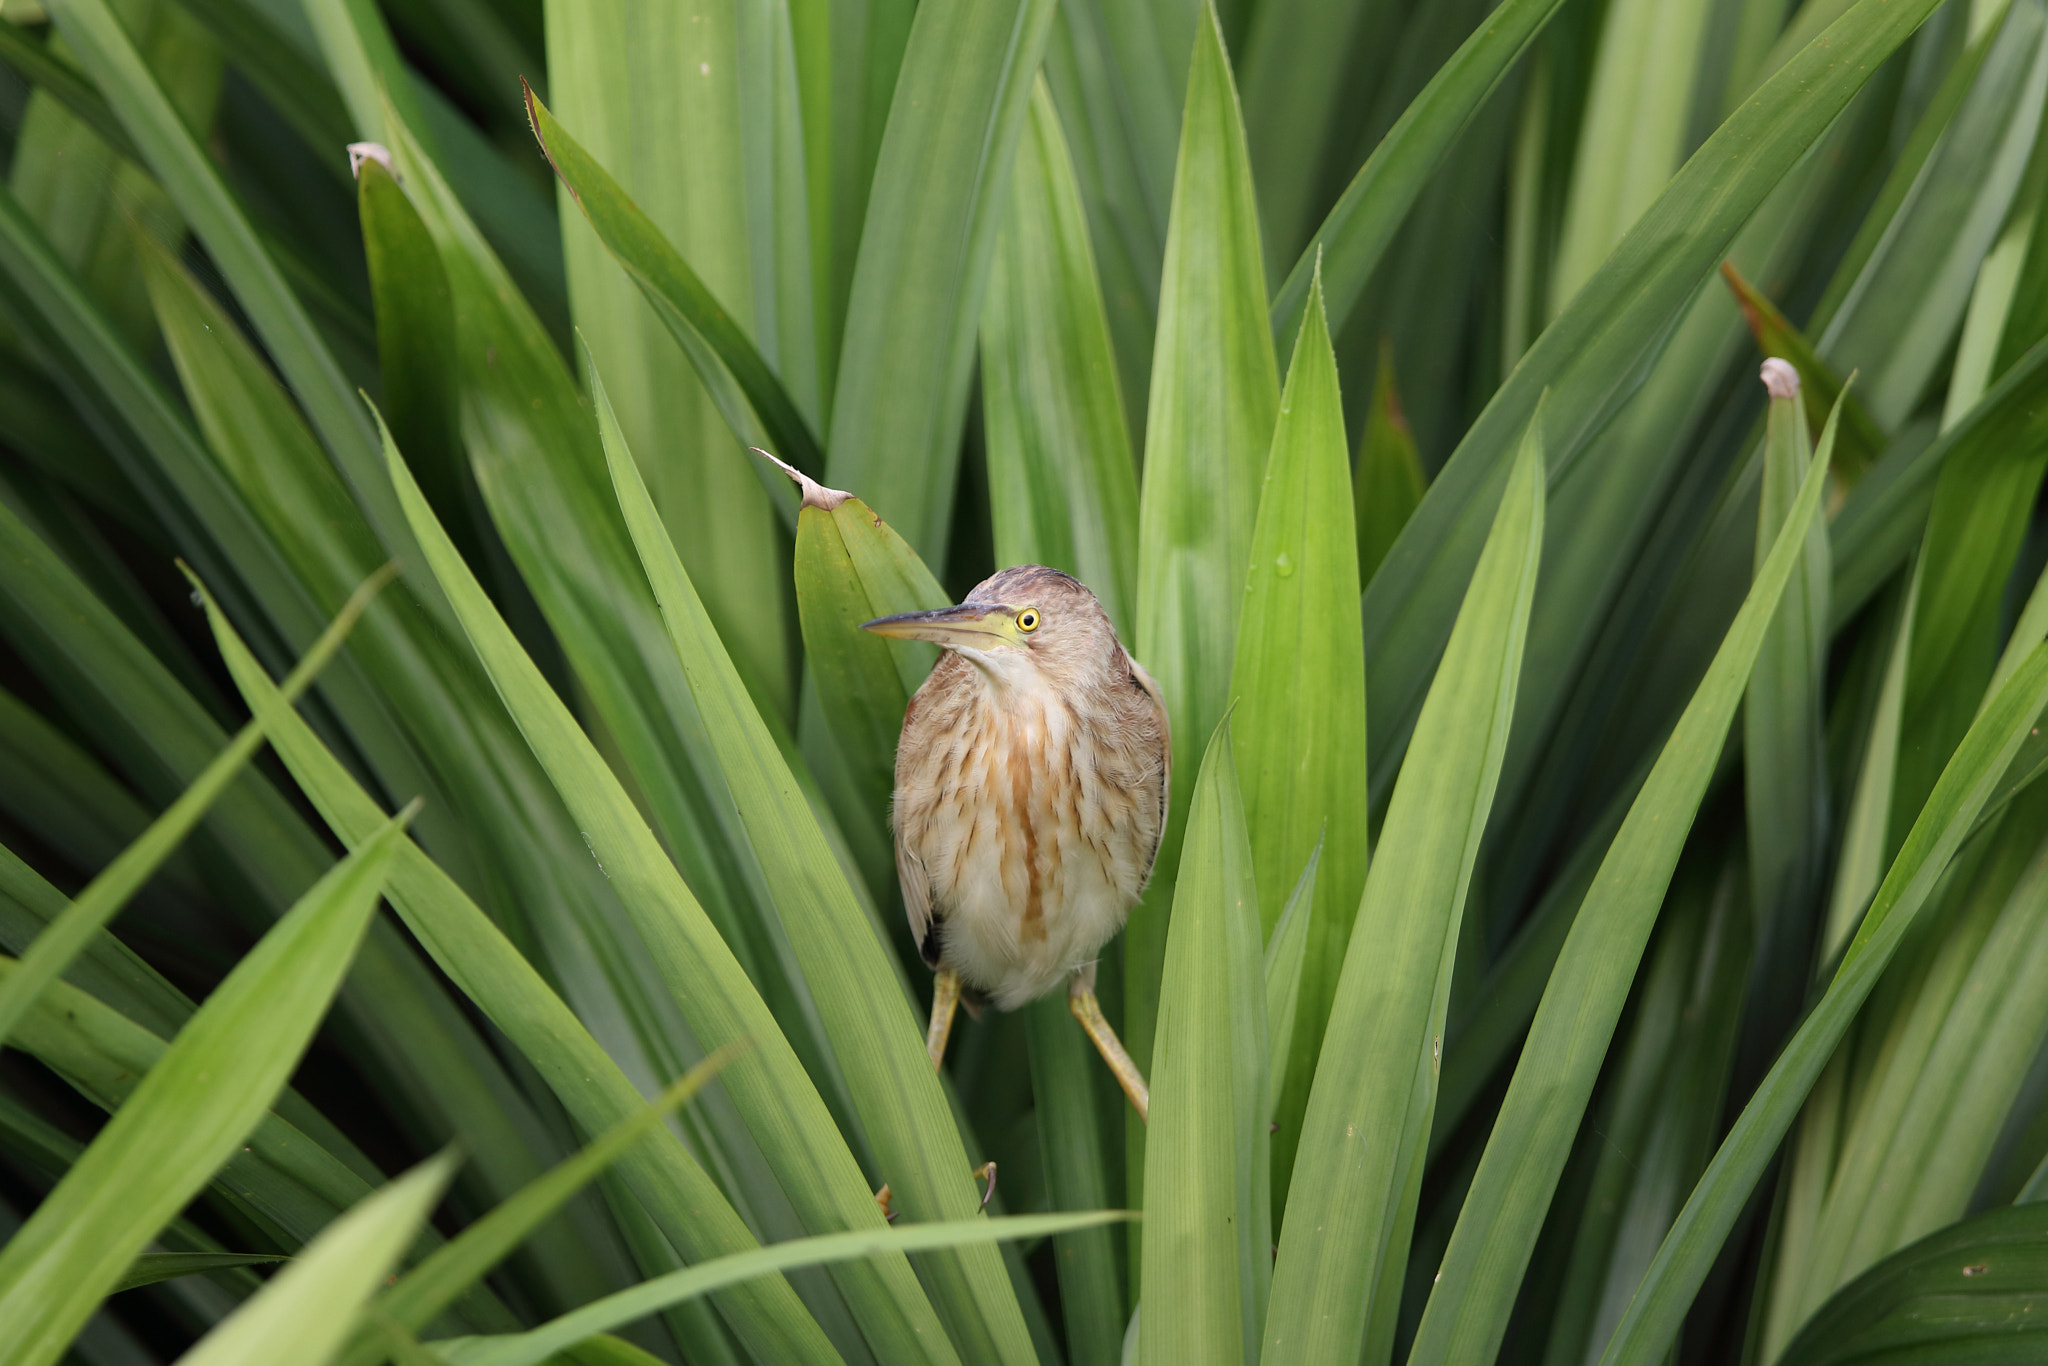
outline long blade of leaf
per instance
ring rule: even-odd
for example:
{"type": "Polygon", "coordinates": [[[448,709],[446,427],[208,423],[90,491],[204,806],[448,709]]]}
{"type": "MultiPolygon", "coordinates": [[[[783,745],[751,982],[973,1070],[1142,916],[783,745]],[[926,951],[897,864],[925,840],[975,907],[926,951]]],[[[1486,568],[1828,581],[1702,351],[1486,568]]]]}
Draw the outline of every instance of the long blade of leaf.
{"type": "MultiPolygon", "coordinates": [[[[889,988],[895,972],[733,667],[651,501],[587,350],[583,358],[601,437],[619,502],[720,764],[848,1081],[861,1119],[905,1214],[964,1219],[980,1207],[969,1162],[924,1049],[918,1024],[904,995],[889,988]]],[[[975,1360],[1029,1360],[1033,1349],[996,1249],[982,1248],[955,1257],[926,1259],[925,1276],[963,1351],[975,1360]]]]}
{"type": "Polygon", "coordinates": [[[1013,171],[1009,213],[1000,234],[981,317],[982,397],[996,559],[1000,565],[1040,563],[1071,573],[1091,587],[1120,631],[1131,629],[1138,540],[1138,485],[1105,308],[1073,165],[1049,89],[1041,79],[1035,88],[1013,171]]]}
{"type": "Polygon", "coordinates": [[[2048,646],[2042,646],[2015,672],[1965,736],[1916,821],[1827,990],[1746,1105],[1663,1242],[1602,1357],[1602,1363],[1649,1359],[1667,1349],[1724,1238],[1792,1123],[1811,1088],[1912,925],[2048,701],[2048,646]]]}
{"type": "Polygon", "coordinates": [[[1275,1300],[1263,1347],[1266,1361],[1349,1361],[1368,1337],[1389,1342],[1398,1305],[1380,1294],[1401,1284],[1406,1248],[1395,1241],[1399,1227],[1413,1225],[1416,1190],[1431,1127],[1450,981],[1466,894],[1504,756],[1543,541],[1544,483],[1542,431],[1532,422],[1394,793],[1349,944],[1308,1102],[1275,1272],[1275,1300]]]}
{"type": "MultiPolygon", "coordinates": [[[[516,720],[577,819],[701,1044],[712,1048],[746,1035],[754,1050],[721,1079],[724,1087],[761,1141],[764,1153],[806,1224],[829,1229],[878,1225],[883,1218],[821,1097],[768,1009],[608,766],[543,679],[448,542],[396,449],[386,441],[392,476],[437,577],[516,720]]],[[[898,1256],[844,1269],[838,1278],[850,1305],[879,1349],[904,1361],[953,1359],[952,1347],[907,1262],[898,1256]]]]}
{"type": "Polygon", "coordinates": [[[1148,1318],[1139,1333],[1139,1366],[1247,1362],[1257,1348],[1271,1276],[1267,1105],[1265,988],[1251,851],[1227,716],[1209,742],[1197,782],[1179,867],[1160,998],[1145,1159],[1149,1231],[1140,1302],[1174,1308],[1148,1318]]]}
{"type": "Polygon", "coordinates": [[[1649,356],[1756,207],[1842,109],[1877,65],[1910,35],[1934,6],[1927,0],[1863,0],[1788,61],[1693,155],[1561,315],[1543,332],[1462,439],[1365,593],[1363,608],[1373,722],[1373,772],[1391,775],[1385,758],[1397,751],[1449,627],[1455,603],[1478,553],[1514,441],[1547,387],[1546,446],[1553,485],[1638,380],[1649,356]]]}
{"type": "Polygon", "coordinates": [[[151,1238],[197,1193],[253,1127],[287,1079],[324,1015],[370,919],[403,826],[402,817],[324,876],[221,983],[76,1164],[0,1252],[0,1319],[10,1326],[0,1357],[7,1366],[43,1366],[58,1359],[78,1329],[151,1238]]]}
{"type": "Polygon", "coordinates": [[[453,1173],[456,1161],[446,1155],[424,1163],[334,1221],[293,1263],[179,1359],[179,1366],[261,1366],[287,1359],[310,1366],[325,1366],[340,1350],[367,1301],[423,1225],[453,1173]]]}
{"type": "Polygon", "coordinates": [[[1313,293],[1281,399],[1257,514],[1231,680],[1234,743],[1258,883],[1262,937],[1274,932],[1294,871],[1320,847],[1325,851],[1318,872],[1286,1072],[1276,1079],[1275,1194],[1284,1198],[1318,1054],[1367,870],[1366,667],[1356,604],[1358,572],[1347,444],[1337,368],[1318,292],[1313,293]]]}
{"type": "Polygon", "coordinates": [[[946,545],[982,299],[1010,185],[1011,166],[1055,7],[1050,0],[927,0],[917,6],[874,172],[849,301],[830,431],[828,472],[834,485],[859,489],[927,559],[939,560],[946,545]]]}
{"type": "MultiPolygon", "coordinates": [[[[635,1122],[647,1107],[632,1082],[509,939],[439,866],[408,839],[395,859],[387,888],[394,907],[433,959],[536,1069],[584,1131],[598,1135],[635,1122]]],[[[696,1261],[753,1246],[753,1237],[709,1176],[670,1130],[658,1126],[644,1133],[636,1147],[617,1158],[620,1174],[656,1226],[682,1256],[696,1261]]],[[[253,712],[267,716],[277,752],[314,805],[346,845],[357,848],[383,824],[383,816],[374,801],[295,713],[283,708],[276,688],[215,604],[206,597],[209,619],[227,666],[253,712]]],[[[837,1360],[814,1326],[806,1322],[786,1283],[765,1279],[720,1298],[719,1308],[740,1337],[766,1359],[808,1363],[837,1360]]]]}
{"type": "Polygon", "coordinates": [[[1832,420],[1774,545],[1712,663],[1646,779],[1585,896],[1557,961],[1435,1283],[1410,1359],[1418,1366],[1492,1356],[1499,1346],[1519,1285],[1664,895],[1763,639],[1796,562],[1804,557],[1807,531],[1820,503],[1835,426],[1832,420]]]}
{"type": "Polygon", "coordinates": [[[1133,1217],[1124,1211],[1100,1211],[1080,1214],[1013,1216],[878,1228],[795,1240],[725,1258],[650,1281],[582,1308],[543,1327],[517,1337],[474,1339],[446,1346],[444,1353],[454,1366],[534,1366],[589,1337],[643,1317],[667,1305],[770,1272],[889,1253],[894,1255],[1037,1237],[1133,1217]]]}
{"type": "Polygon", "coordinates": [[[741,326],[613,176],[575,140],[528,86],[525,101],[534,136],[577,207],[684,351],[732,431],[746,445],[767,443],[804,471],[823,474],[825,450],[778,377],[741,326]]]}
{"type": "MultiPolygon", "coordinates": [[[[22,956],[16,969],[0,985],[0,1041],[4,1039],[46,984],[60,976],[191,831],[264,740],[264,726],[259,718],[245,726],[226,749],[146,833],[94,879],[22,956]]],[[[282,686],[286,697],[297,698],[342,644],[361,613],[392,575],[382,572],[365,583],[282,686]]]]}

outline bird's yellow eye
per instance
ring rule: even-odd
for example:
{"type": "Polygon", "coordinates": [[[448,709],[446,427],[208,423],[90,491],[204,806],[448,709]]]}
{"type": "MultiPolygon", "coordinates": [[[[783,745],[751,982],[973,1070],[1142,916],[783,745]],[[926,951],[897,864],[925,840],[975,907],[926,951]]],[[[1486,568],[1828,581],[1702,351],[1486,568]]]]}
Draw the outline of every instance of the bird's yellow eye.
{"type": "Polygon", "coordinates": [[[1026,608],[1017,615],[1016,622],[1018,627],[1022,632],[1029,633],[1036,630],[1040,623],[1040,614],[1036,608],[1026,608]]]}

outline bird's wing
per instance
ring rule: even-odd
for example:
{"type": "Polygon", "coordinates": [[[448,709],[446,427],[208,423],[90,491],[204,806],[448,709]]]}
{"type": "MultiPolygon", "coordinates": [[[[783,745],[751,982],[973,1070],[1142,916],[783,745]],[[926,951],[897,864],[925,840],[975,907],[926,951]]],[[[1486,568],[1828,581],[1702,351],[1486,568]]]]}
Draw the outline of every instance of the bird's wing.
{"type": "Polygon", "coordinates": [[[1161,691],[1156,682],[1140,663],[1125,654],[1133,677],[1150,701],[1151,721],[1156,724],[1160,754],[1159,785],[1157,804],[1159,822],[1146,863],[1146,879],[1149,880],[1163,834],[1169,808],[1171,789],[1172,750],[1169,714],[1161,691]]]}
{"type": "Polygon", "coordinates": [[[896,862],[906,915],[912,935],[922,954],[931,926],[930,881],[922,861],[907,847],[900,829],[895,838],[896,862]]]}

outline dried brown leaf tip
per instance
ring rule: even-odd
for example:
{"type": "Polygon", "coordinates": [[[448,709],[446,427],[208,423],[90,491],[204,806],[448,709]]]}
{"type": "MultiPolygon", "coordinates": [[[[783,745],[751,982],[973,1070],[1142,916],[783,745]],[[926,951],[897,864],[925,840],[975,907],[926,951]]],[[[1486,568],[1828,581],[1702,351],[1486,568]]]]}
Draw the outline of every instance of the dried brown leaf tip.
{"type": "Polygon", "coordinates": [[[769,452],[757,447],[748,447],[751,451],[776,465],[798,485],[801,493],[801,506],[817,508],[828,512],[833,511],[853,496],[847,492],[824,487],[798,469],[769,452]]]}

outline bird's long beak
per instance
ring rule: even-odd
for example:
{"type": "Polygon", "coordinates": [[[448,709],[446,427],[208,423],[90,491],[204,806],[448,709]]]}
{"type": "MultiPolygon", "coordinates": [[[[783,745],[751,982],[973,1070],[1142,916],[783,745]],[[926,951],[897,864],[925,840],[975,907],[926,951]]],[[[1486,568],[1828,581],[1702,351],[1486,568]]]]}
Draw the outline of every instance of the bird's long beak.
{"type": "Polygon", "coordinates": [[[1014,616],[1005,606],[969,602],[935,611],[898,614],[879,618],[863,623],[863,629],[890,638],[928,641],[943,646],[962,646],[972,649],[986,649],[999,644],[1022,644],[1022,637],[1015,624],[1014,616]]]}

